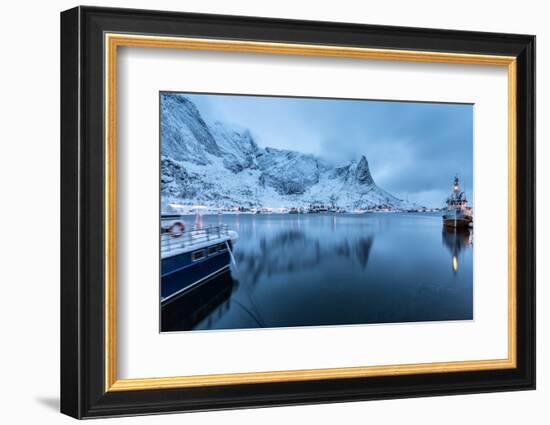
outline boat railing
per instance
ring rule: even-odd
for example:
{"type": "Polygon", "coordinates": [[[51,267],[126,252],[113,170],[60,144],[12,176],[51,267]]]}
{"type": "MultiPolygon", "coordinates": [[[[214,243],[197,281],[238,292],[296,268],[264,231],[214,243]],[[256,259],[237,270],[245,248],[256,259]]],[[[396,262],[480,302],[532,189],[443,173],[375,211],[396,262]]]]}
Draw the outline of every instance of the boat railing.
{"type": "Polygon", "coordinates": [[[229,231],[228,226],[224,224],[218,225],[210,225],[202,227],[194,226],[190,229],[186,229],[180,234],[182,235],[175,236],[166,231],[161,231],[161,252],[168,252],[174,250],[182,249],[190,246],[229,236],[229,231]]]}

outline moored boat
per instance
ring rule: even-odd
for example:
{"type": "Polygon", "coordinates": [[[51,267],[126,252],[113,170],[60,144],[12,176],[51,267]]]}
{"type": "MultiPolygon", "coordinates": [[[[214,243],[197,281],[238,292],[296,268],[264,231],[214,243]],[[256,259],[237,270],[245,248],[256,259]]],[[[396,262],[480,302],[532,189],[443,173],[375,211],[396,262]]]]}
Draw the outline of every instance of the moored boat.
{"type": "Polygon", "coordinates": [[[191,226],[187,228],[181,216],[161,216],[161,301],[162,305],[172,301],[179,295],[209,279],[228,271],[232,260],[232,248],[238,237],[236,232],[228,229],[228,225],[191,226]]]}
{"type": "Polygon", "coordinates": [[[462,228],[470,227],[473,222],[472,209],[468,205],[464,191],[460,191],[458,176],[455,175],[452,194],[447,198],[446,203],[447,207],[443,212],[443,223],[445,227],[462,228]]]}
{"type": "Polygon", "coordinates": [[[329,212],[329,207],[321,203],[316,201],[316,202],[311,203],[307,211],[307,212],[311,214],[316,213],[324,213],[329,212]]]}

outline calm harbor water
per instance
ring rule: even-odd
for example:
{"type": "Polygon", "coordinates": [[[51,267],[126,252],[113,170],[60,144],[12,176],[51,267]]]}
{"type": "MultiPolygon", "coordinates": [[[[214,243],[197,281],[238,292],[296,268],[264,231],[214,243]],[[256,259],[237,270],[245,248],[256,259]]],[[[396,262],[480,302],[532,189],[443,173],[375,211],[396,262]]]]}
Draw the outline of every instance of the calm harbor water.
{"type": "Polygon", "coordinates": [[[443,230],[440,213],[367,213],[363,214],[275,214],[202,216],[203,225],[222,223],[237,231],[240,237],[234,247],[235,264],[231,265],[231,272],[206,283],[177,301],[162,318],[162,330],[221,329],[412,322],[421,321],[465,320],[473,319],[473,231],[443,230]]]}

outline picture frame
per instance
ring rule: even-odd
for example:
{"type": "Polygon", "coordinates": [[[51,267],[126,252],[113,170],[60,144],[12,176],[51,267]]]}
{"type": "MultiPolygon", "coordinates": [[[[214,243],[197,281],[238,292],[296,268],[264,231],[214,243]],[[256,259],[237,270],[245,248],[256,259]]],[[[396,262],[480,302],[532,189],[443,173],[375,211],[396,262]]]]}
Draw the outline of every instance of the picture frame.
{"type": "Polygon", "coordinates": [[[527,35],[444,30],[154,11],[89,7],[80,7],[61,12],[61,412],[76,418],[84,418],[304,404],[535,389],[535,36],[527,35]],[[507,318],[508,357],[501,359],[398,364],[360,367],[314,368],[200,375],[119,379],[117,372],[117,341],[120,336],[117,325],[117,209],[117,120],[120,115],[116,96],[118,84],[117,54],[120,48],[129,46],[162,49],[182,49],[313,57],[352,58],[364,60],[497,66],[506,68],[508,85],[508,182],[508,247],[507,318]]]}

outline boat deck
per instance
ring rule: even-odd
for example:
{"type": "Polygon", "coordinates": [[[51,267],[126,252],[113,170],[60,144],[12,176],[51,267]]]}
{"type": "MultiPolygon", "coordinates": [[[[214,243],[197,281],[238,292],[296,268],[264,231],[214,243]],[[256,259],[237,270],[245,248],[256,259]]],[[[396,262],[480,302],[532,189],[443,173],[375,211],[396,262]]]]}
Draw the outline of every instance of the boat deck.
{"type": "Polygon", "coordinates": [[[166,232],[161,234],[161,258],[168,257],[189,251],[202,248],[216,243],[220,243],[233,239],[233,232],[229,231],[228,226],[222,224],[208,226],[201,228],[194,228],[184,231],[181,236],[175,237],[166,232]]]}

